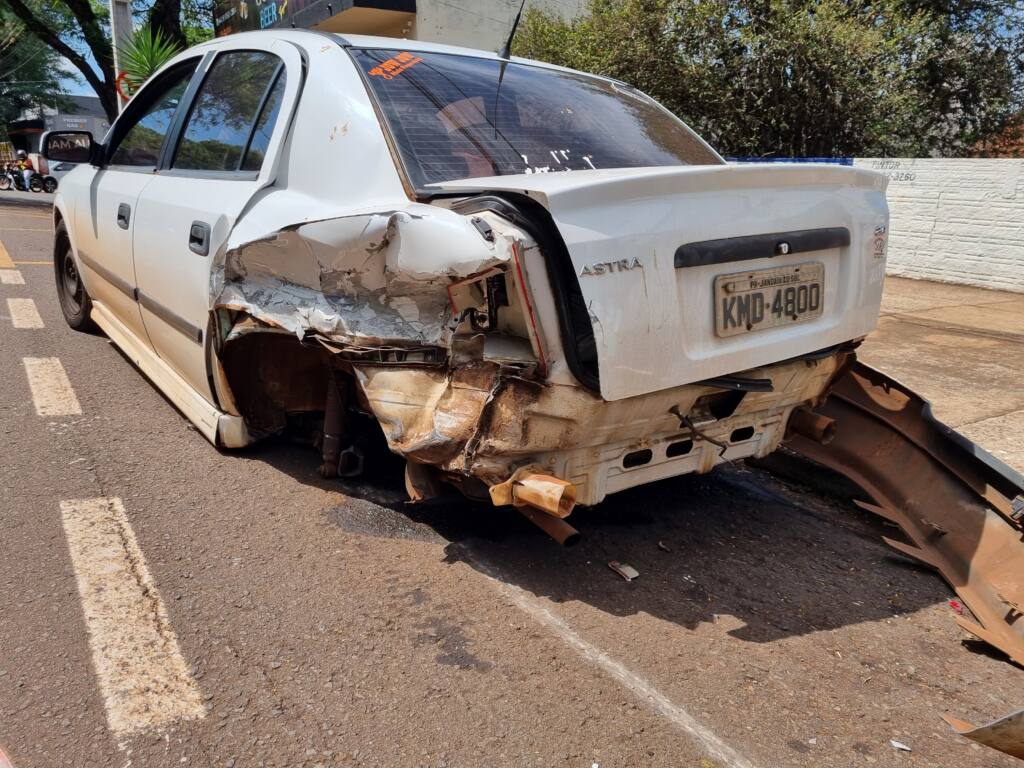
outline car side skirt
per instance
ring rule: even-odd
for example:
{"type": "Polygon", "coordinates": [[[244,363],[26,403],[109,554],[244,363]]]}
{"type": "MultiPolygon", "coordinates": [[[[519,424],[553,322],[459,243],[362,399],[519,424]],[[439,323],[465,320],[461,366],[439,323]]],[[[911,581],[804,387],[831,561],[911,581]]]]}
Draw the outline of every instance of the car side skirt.
{"type": "Polygon", "coordinates": [[[228,448],[241,448],[253,442],[241,417],[224,413],[206,400],[153,351],[144,344],[100,302],[94,301],[91,318],[106,334],[208,440],[216,446],[228,448]]]}

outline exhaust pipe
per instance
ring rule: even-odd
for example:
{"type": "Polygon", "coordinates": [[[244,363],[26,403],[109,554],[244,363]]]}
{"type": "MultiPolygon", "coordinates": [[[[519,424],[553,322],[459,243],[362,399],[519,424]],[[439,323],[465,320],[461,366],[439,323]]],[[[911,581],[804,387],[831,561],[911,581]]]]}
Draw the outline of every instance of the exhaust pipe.
{"type": "Polygon", "coordinates": [[[571,513],[575,505],[576,489],[571,483],[551,475],[527,471],[514,477],[511,490],[513,504],[517,506],[528,505],[557,518],[565,518],[571,513]]]}
{"type": "Polygon", "coordinates": [[[576,489],[574,485],[560,478],[539,471],[536,467],[528,466],[518,469],[507,481],[490,487],[489,492],[495,506],[513,505],[523,514],[562,545],[570,546],[578,542],[581,534],[562,520],[571,513],[575,505],[576,489]]]}
{"type": "Polygon", "coordinates": [[[579,531],[563,520],[528,506],[521,506],[517,508],[521,514],[546,533],[559,544],[567,548],[576,545],[582,539],[579,531]]]}
{"type": "Polygon", "coordinates": [[[835,420],[802,407],[793,411],[790,417],[788,428],[791,432],[808,438],[822,445],[827,445],[832,442],[836,435],[837,428],[835,420]]]}
{"type": "Polygon", "coordinates": [[[519,507],[528,505],[557,518],[565,518],[571,513],[575,505],[576,489],[572,484],[560,478],[541,472],[535,466],[528,466],[517,469],[508,480],[490,487],[489,492],[494,506],[513,505],[519,507]]]}

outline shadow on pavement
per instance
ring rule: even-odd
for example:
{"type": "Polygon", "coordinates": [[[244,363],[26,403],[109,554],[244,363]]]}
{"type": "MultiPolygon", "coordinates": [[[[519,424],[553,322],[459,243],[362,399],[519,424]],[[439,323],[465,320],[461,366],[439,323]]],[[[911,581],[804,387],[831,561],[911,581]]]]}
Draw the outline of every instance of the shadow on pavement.
{"type": "Polygon", "coordinates": [[[387,454],[370,457],[368,474],[357,481],[325,481],[318,476],[313,450],[271,441],[248,451],[248,457],[269,463],[303,483],[346,494],[347,502],[328,512],[328,519],[343,530],[369,536],[433,541],[444,546],[447,562],[459,562],[556,602],[581,601],[616,617],[644,613],[692,629],[718,615],[732,615],[746,625],[729,633],[744,641],[765,642],[913,612],[949,598],[949,591],[937,576],[888,549],[880,535],[894,535],[893,528],[849,505],[834,503],[806,489],[791,489],[766,472],[740,464],[720,468],[710,475],[681,477],[617,494],[594,508],[577,508],[570,520],[583,534],[582,544],[564,550],[511,508],[498,509],[465,500],[456,493],[427,504],[413,505],[405,501],[401,460],[387,454]],[[629,563],[642,574],[628,584],[606,567],[611,560],[629,563]]]}

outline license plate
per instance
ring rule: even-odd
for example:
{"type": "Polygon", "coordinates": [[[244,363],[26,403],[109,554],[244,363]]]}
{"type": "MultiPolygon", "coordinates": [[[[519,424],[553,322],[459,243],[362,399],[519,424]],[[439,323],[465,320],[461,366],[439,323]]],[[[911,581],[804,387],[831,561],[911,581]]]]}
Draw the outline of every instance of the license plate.
{"type": "Polygon", "coordinates": [[[714,284],[716,336],[727,337],[759,330],[792,325],[820,317],[823,309],[824,264],[817,262],[716,276],[714,284]]]}

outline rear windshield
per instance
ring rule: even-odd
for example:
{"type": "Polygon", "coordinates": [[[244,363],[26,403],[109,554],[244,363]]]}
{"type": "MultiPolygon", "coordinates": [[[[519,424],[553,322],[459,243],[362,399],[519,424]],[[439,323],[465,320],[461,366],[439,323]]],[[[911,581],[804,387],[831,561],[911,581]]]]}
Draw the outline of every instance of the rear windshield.
{"type": "Polygon", "coordinates": [[[420,188],[433,183],[469,178],[555,171],[712,164],[723,163],[681,121],[644,94],[626,86],[590,77],[538,67],[458,55],[375,49],[353,49],[353,55],[378,102],[413,185],[420,188]]]}

